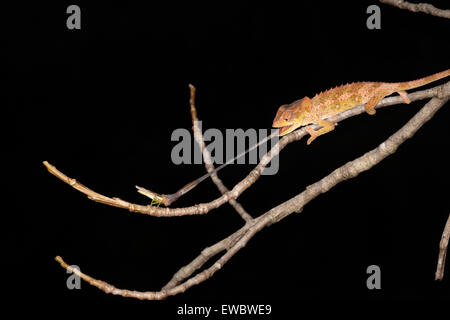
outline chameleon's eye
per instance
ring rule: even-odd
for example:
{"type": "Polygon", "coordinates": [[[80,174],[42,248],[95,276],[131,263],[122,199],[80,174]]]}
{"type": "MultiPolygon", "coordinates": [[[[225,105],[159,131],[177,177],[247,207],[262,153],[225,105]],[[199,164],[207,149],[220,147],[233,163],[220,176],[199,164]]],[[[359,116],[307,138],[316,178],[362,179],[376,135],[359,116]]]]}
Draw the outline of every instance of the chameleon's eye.
{"type": "Polygon", "coordinates": [[[293,118],[293,112],[289,112],[288,114],[285,114],[284,119],[287,123],[288,122],[292,120],[293,118]]]}

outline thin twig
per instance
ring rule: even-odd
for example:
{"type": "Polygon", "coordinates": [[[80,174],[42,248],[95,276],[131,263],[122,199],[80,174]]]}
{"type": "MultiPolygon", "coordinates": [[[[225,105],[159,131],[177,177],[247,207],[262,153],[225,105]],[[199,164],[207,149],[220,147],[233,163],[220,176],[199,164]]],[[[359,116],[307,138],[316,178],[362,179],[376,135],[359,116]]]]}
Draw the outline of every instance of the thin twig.
{"type": "Polygon", "coordinates": [[[401,0],[380,0],[380,2],[388,4],[397,7],[401,9],[406,9],[413,12],[421,12],[435,16],[450,19],[450,10],[446,10],[437,8],[430,4],[426,3],[420,3],[416,4],[401,0]]]}
{"type": "Polygon", "coordinates": [[[107,293],[140,299],[159,300],[185,291],[191,287],[208,279],[226,263],[230,260],[232,256],[245,246],[252,237],[263,228],[277,222],[293,213],[302,211],[304,206],[319,195],[326,192],[342,181],[355,177],[360,173],[368,170],[396,151],[402,143],[413,136],[450,98],[450,81],[442,90],[446,95],[440,98],[433,98],[414,116],[400,129],[377,147],[360,157],[341,166],[319,181],[307,187],[305,191],[277,206],[260,216],[251,220],[243,227],[230,236],[205,250],[192,262],[178,271],[169,283],[160,291],[152,291],[142,292],[119,289],[105,282],[93,278],[66,264],[60,256],[55,258],[62,266],[78,275],[86,281],[107,293]],[[210,267],[192,277],[188,278],[210,258],[224,249],[228,251],[210,267]]]}
{"type": "MultiPolygon", "coordinates": [[[[210,153],[205,146],[204,138],[199,126],[199,122],[196,109],[195,103],[195,99],[196,87],[189,83],[190,93],[190,108],[191,116],[193,124],[193,128],[194,138],[197,143],[202,151],[203,157],[205,163],[205,167],[208,173],[213,172],[215,168],[211,159],[210,153]]],[[[252,218],[246,211],[241,204],[234,199],[230,199],[228,202],[238,213],[244,221],[248,221],[252,219],[252,218]]],[[[225,194],[230,191],[223,183],[216,172],[211,174],[211,178],[223,196],[225,194]]]]}
{"type": "MultiPolygon", "coordinates": [[[[206,214],[211,210],[219,207],[231,199],[236,199],[259,178],[263,170],[278,153],[287,145],[292,142],[300,139],[307,134],[305,128],[301,128],[285,136],[265,155],[262,158],[258,165],[241,181],[234,186],[232,190],[228,191],[218,198],[208,203],[201,203],[193,206],[181,208],[165,208],[149,205],[142,205],[136,204],[114,197],[108,197],[98,193],[84,186],[74,179],[67,176],[61,172],[55,167],[46,161],[43,162],[49,172],[79,191],[85,194],[91,200],[112,206],[130,210],[130,211],[159,217],[168,217],[188,215],[206,214]]],[[[448,95],[448,89],[444,89],[445,84],[433,88],[412,93],[407,95],[411,101],[415,101],[433,97],[444,97],[448,95]]],[[[334,122],[338,122],[365,112],[364,105],[360,105],[336,115],[333,119],[334,122]]],[[[376,107],[377,109],[388,106],[403,103],[401,96],[395,96],[383,99],[376,107]]],[[[313,124],[312,128],[316,130],[321,127],[313,124]]]]}
{"type": "Polygon", "coordinates": [[[449,240],[450,236],[450,215],[449,215],[443,232],[439,247],[440,247],[438,260],[437,269],[435,275],[435,280],[442,280],[444,275],[445,264],[448,245],[449,240]]]}

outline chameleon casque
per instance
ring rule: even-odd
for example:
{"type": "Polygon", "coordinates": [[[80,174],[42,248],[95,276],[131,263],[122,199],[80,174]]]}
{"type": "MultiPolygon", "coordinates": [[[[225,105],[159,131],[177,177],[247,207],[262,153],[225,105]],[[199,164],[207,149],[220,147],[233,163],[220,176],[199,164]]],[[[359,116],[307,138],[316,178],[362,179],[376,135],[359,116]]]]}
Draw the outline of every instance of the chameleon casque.
{"type": "Polygon", "coordinates": [[[306,129],[310,136],[307,142],[308,145],[319,136],[331,131],[335,128],[335,123],[332,122],[335,115],[358,105],[365,104],[365,109],[368,114],[372,115],[376,112],[374,108],[383,98],[396,92],[401,96],[405,103],[411,103],[405,90],[413,89],[441,79],[450,75],[450,69],[446,70],[423,78],[411,81],[394,83],[378,82],[357,82],[340,86],[315,95],[313,98],[305,97],[290,104],[282,105],[278,110],[272,126],[279,129],[279,137],[289,133],[302,126],[307,126],[306,129]],[[308,124],[317,124],[323,127],[318,130],[312,129],[308,124]]]}

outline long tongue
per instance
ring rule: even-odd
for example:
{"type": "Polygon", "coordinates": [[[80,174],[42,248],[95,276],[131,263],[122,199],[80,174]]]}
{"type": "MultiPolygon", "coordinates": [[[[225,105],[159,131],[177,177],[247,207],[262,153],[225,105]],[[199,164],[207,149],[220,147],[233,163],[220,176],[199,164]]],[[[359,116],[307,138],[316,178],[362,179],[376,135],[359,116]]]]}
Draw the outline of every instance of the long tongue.
{"type": "MultiPolygon", "coordinates": [[[[191,190],[201,182],[210,176],[215,173],[242,156],[256,148],[260,145],[266,142],[279,135],[279,131],[274,131],[272,134],[266,137],[245,151],[242,152],[232,159],[217,167],[213,170],[211,172],[207,173],[191,182],[186,185],[175,193],[167,195],[160,195],[153,192],[140,187],[137,187],[141,194],[148,196],[154,200],[155,196],[159,201],[168,206],[175,201],[180,197],[185,194],[191,190]]],[[[281,128],[284,129],[285,127],[281,128]]]]}

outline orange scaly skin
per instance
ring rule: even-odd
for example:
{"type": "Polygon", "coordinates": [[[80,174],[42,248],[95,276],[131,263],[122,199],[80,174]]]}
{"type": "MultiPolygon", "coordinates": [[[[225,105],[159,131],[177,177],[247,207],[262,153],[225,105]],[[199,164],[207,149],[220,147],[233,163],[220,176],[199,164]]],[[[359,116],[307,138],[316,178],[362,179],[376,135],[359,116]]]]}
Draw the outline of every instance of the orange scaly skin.
{"type": "Polygon", "coordinates": [[[315,138],[332,130],[336,127],[334,123],[325,119],[329,118],[333,119],[335,115],[358,105],[365,104],[365,109],[367,113],[371,115],[375,114],[375,106],[385,97],[397,92],[403,99],[405,103],[411,103],[405,90],[413,89],[441,79],[450,75],[450,69],[416,80],[396,83],[374,82],[357,82],[340,86],[315,95],[312,99],[305,97],[288,105],[282,105],[279,109],[273,122],[273,127],[280,128],[279,133],[279,137],[289,133],[301,126],[305,126],[310,136],[307,142],[308,146],[315,138]],[[309,126],[309,124],[317,124],[324,127],[316,131],[309,126]]]}

